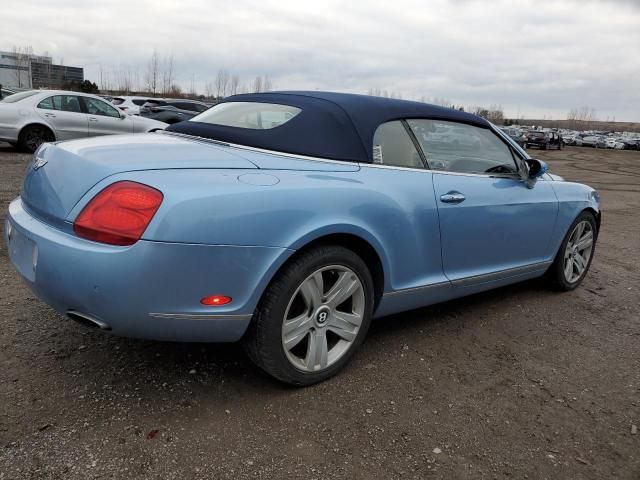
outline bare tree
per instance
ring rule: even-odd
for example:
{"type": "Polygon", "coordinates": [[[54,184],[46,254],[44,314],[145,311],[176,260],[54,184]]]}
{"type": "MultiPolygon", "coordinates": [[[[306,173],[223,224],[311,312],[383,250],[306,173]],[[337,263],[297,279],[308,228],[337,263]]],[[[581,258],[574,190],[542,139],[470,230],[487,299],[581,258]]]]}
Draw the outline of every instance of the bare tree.
{"type": "Polygon", "coordinates": [[[435,105],[441,106],[443,107],[452,108],[453,106],[452,102],[448,99],[444,98],[434,97],[433,101],[431,102],[435,105]]]}
{"type": "Polygon", "coordinates": [[[267,92],[272,90],[272,83],[268,76],[265,73],[262,83],[262,91],[267,92]]]}
{"type": "Polygon", "coordinates": [[[132,90],[138,92],[144,87],[141,86],[140,77],[140,72],[139,67],[136,63],[135,69],[133,70],[132,79],[132,90]]]}
{"type": "Polygon", "coordinates": [[[229,74],[226,70],[220,69],[217,73],[214,84],[216,97],[218,99],[225,97],[227,92],[229,81],[229,74]]]}
{"type": "Polygon", "coordinates": [[[195,74],[192,74],[191,79],[190,85],[189,96],[194,97],[196,96],[195,81],[195,74]]]}
{"type": "Polygon", "coordinates": [[[17,87],[20,88],[29,86],[29,77],[30,61],[33,54],[33,50],[31,46],[24,46],[20,47],[14,45],[12,49],[12,53],[15,59],[16,64],[15,77],[17,87]],[[26,71],[26,74],[22,73],[26,71]]]}
{"type": "Polygon", "coordinates": [[[597,121],[596,113],[594,108],[587,106],[583,106],[579,108],[575,107],[570,110],[567,115],[567,120],[569,120],[571,127],[575,129],[580,128],[588,128],[592,122],[597,121]]]}
{"type": "Polygon", "coordinates": [[[215,92],[215,88],[213,82],[210,81],[205,84],[205,91],[206,97],[211,98],[213,98],[213,96],[215,92]]]}
{"type": "Polygon", "coordinates": [[[172,84],[166,93],[170,96],[173,97],[178,98],[182,97],[182,90],[180,86],[176,84],[172,84]]]}
{"type": "Polygon", "coordinates": [[[162,72],[162,91],[164,95],[168,94],[173,87],[174,77],[174,57],[172,53],[170,56],[166,57],[163,65],[162,72]]]}
{"type": "Polygon", "coordinates": [[[239,91],[240,80],[239,75],[235,74],[231,77],[229,89],[229,94],[231,95],[235,95],[240,92],[239,91]]]}
{"type": "Polygon", "coordinates": [[[487,119],[493,123],[498,124],[502,124],[504,121],[504,115],[502,105],[493,104],[489,106],[489,111],[487,119]]]}
{"type": "Polygon", "coordinates": [[[252,89],[252,93],[258,93],[262,91],[262,77],[258,76],[254,78],[252,89]]]}
{"type": "Polygon", "coordinates": [[[127,94],[131,92],[133,88],[133,84],[131,70],[130,65],[122,66],[117,73],[117,88],[118,90],[127,94]]]}
{"type": "Polygon", "coordinates": [[[147,90],[155,96],[158,87],[159,77],[159,56],[156,48],[153,52],[148,64],[145,81],[147,90]]]}

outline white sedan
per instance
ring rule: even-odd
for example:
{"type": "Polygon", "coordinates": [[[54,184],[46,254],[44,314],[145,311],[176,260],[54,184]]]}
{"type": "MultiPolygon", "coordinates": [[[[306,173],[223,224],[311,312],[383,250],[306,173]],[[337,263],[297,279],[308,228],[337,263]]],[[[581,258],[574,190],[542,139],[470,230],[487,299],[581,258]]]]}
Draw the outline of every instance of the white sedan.
{"type": "Polygon", "coordinates": [[[35,151],[42,143],[101,135],[147,132],[165,128],[167,124],[154,120],[137,116],[132,116],[118,109],[98,96],[76,92],[44,90],[32,90],[12,95],[0,101],[0,140],[10,143],[30,152],[35,151]]]}

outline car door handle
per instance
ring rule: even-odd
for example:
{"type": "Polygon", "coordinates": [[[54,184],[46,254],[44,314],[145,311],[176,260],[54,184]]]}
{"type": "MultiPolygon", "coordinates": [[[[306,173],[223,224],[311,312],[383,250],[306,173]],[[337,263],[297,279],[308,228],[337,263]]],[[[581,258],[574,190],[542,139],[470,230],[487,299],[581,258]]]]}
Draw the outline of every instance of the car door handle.
{"type": "Polygon", "coordinates": [[[50,118],[54,118],[57,116],[53,113],[45,113],[44,116],[50,118]]]}
{"type": "Polygon", "coordinates": [[[90,121],[94,122],[98,122],[98,118],[94,117],[90,117],[89,120],[90,121]]]}
{"type": "Polygon", "coordinates": [[[466,198],[464,195],[459,192],[455,191],[450,191],[445,194],[441,195],[440,200],[444,203],[448,203],[457,204],[463,202],[466,198]]]}

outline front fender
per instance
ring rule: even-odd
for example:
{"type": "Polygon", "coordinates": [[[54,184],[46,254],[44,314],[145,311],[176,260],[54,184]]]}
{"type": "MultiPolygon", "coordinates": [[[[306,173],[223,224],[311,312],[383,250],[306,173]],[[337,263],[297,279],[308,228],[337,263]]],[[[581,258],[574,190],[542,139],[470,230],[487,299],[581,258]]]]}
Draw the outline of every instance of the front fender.
{"type": "Polygon", "coordinates": [[[552,181],[551,184],[558,198],[559,204],[558,219],[556,223],[556,230],[553,237],[554,241],[553,249],[554,255],[558,250],[569,228],[578,215],[583,211],[589,209],[593,210],[598,217],[598,224],[601,211],[599,193],[594,189],[586,185],[572,182],[560,181],[552,181]]]}

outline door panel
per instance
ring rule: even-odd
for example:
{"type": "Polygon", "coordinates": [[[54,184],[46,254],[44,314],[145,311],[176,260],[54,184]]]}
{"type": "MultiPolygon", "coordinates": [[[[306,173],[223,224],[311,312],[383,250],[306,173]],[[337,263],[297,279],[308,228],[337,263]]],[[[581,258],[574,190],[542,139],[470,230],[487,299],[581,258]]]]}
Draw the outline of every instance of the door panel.
{"type": "Polygon", "coordinates": [[[36,108],[37,113],[51,125],[54,129],[57,140],[64,140],[87,137],[89,128],[87,115],[81,111],[77,97],[73,96],[56,95],[56,96],[49,97],[40,102],[36,108]]]}
{"type": "Polygon", "coordinates": [[[116,134],[133,133],[133,120],[127,115],[122,119],[120,111],[111,105],[101,100],[90,97],[81,97],[84,103],[85,109],[88,113],[89,129],[89,136],[116,134]]]}
{"type": "Polygon", "coordinates": [[[466,175],[442,173],[434,173],[434,189],[439,212],[442,247],[443,270],[450,281],[538,263],[547,260],[551,254],[549,247],[558,209],[557,199],[550,183],[545,181],[538,181],[533,188],[528,188],[520,178],[502,178],[477,175],[466,175]]]}
{"type": "Polygon", "coordinates": [[[116,134],[132,133],[133,129],[131,119],[127,118],[122,119],[118,118],[96,115],[89,115],[89,136],[116,134]]]}

